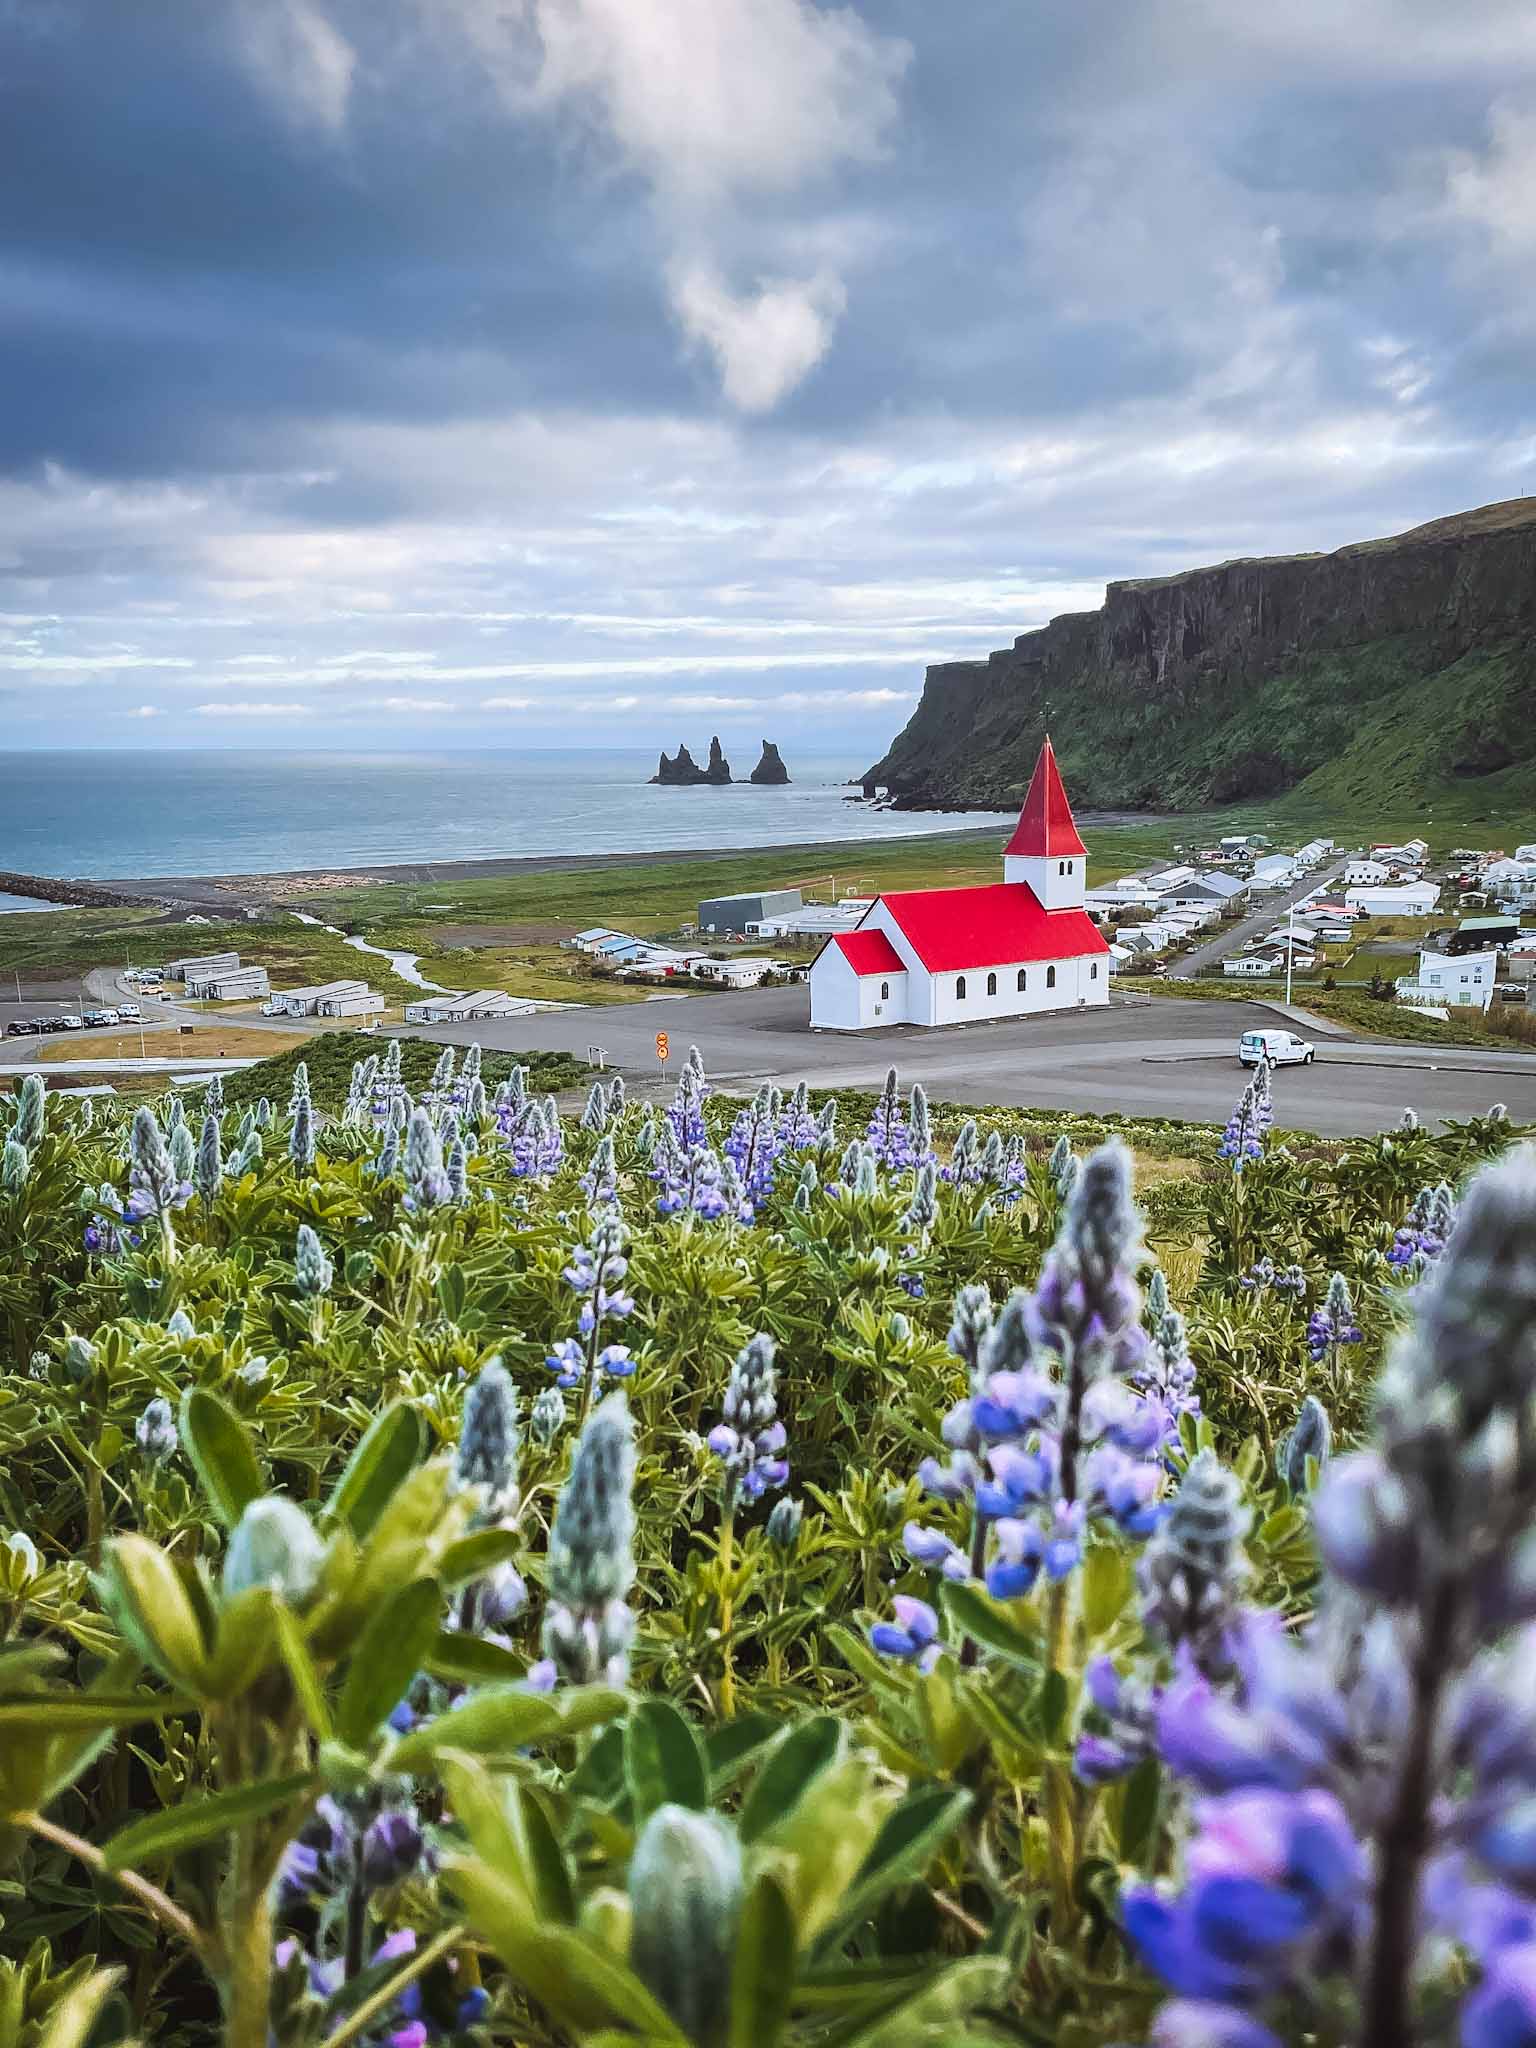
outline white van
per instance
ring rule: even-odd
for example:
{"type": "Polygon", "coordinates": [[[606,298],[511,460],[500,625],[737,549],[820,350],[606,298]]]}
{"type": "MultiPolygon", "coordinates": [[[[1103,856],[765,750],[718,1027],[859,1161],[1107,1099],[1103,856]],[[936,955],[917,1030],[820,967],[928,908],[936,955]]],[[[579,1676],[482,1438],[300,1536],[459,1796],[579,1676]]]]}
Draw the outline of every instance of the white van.
{"type": "Polygon", "coordinates": [[[1273,1066],[1313,1063],[1315,1046],[1289,1032],[1281,1030],[1246,1031],[1240,1038],[1238,1050],[1239,1063],[1243,1066],[1257,1066],[1262,1060],[1273,1066]]]}

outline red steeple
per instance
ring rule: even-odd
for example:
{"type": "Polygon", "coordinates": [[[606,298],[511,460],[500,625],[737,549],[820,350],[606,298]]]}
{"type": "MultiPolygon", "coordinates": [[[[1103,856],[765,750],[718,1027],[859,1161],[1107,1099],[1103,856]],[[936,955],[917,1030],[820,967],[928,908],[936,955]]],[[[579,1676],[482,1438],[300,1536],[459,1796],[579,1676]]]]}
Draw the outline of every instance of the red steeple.
{"type": "Polygon", "coordinates": [[[1043,743],[1017,826],[1004,854],[1022,857],[1052,857],[1087,854],[1079,835],[1048,736],[1043,743]]]}

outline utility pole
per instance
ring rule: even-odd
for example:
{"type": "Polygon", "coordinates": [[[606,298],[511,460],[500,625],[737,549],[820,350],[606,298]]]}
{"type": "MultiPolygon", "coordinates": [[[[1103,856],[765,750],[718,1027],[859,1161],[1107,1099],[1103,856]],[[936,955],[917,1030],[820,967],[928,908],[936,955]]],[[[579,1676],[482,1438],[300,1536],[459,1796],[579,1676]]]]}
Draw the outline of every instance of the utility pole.
{"type": "Polygon", "coordinates": [[[1286,971],[1286,1004],[1290,1005],[1292,994],[1292,978],[1294,954],[1294,899],[1289,906],[1286,971]]]}

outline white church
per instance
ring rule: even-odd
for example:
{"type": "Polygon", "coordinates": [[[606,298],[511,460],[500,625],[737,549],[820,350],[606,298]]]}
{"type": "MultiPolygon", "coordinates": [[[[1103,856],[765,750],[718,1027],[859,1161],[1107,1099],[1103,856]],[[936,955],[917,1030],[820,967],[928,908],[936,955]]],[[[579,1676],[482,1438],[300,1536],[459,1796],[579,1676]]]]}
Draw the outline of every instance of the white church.
{"type": "Polygon", "coordinates": [[[810,969],[812,1029],[861,1030],[904,1024],[938,1027],[1107,1003],[1109,991],[1109,944],[1084,907],[1086,856],[1048,738],[1041,750],[1016,829],[1004,852],[1004,880],[998,884],[885,894],[877,897],[855,931],[831,937],[810,969]]]}

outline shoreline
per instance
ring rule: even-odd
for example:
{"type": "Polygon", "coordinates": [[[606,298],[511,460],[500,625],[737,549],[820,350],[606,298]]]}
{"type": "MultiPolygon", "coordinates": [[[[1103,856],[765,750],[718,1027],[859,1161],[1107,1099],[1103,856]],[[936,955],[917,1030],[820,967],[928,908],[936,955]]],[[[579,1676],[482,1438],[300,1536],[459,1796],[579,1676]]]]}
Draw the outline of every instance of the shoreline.
{"type": "MultiPolygon", "coordinates": [[[[986,824],[960,824],[941,832],[723,846],[605,852],[483,856],[442,861],[413,860],[189,876],[172,875],[66,878],[8,872],[4,879],[8,891],[86,907],[170,906],[233,912],[336,891],[373,886],[445,884],[561,871],[578,872],[675,864],[696,865],[751,856],[800,863],[829,858],[844,863],[876,848],[902,844],[1004,838],[1008,826],[995,817],[986,824]]],[[[1177,815],[1127,811],[1081,812],[1079,822],[1088,828],[1174,821],[1177,815]]]]}
{"type": "Polygon", "coordinates": [[[79,889],[82,908],[108,894],[126,907],[130,900],[204,904],[233,909],[246,900],[271,903],[286,897],[368,886],[444,884],[473,879],[495,880],[523,874],[701,863],[759,855],[765,858],[847,857],[875,846],[916,840],[973,839],[1005,835],[1006,827],[996,822],[983,826],[957,826],[953,833],[898,835],[877,841],[867,838],[583,854],[506,855],[439,861],[410,861],[193,876],[146,875],[73,881],[54,877],[12,875],[18,893],[41,894],[38,883],[61,893],[79,889]]]}

